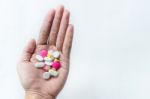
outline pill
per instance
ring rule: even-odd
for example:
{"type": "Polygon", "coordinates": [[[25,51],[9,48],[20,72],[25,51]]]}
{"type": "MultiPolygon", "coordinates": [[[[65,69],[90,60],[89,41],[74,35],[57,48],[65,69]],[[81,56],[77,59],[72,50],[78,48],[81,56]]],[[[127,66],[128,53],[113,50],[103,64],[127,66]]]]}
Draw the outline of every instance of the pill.
{"type": "Polygon", "coordinates": [[[54,67],[57,71],[61,66],[61,65],[59,61],[55,61],[57,62],[53,62],[52,67],[53,69],[54,67]]]}
{"type": "Polygon", "coordinates": [[[42,56],[38,55],[36,55],[36,59],[39,61],[43,61],[44,60],[42,56]]]}
{"type": "Polygon", "coordinates": [[[46,50],[42,50],[41,49],[40,54],[42,57],[46,57],[48,53],[48,51],[46,50]]]}
{"type": "Polygon", "coordinates": [[[45,65],[51,66],[53,63],[54,62],[49,62],[45,61],[45,65]]]}
{"type": "Polygon", "coordinates": [[[54,59],[54,62],[59,61],[59,59],[54,59]]]}
{"type": "Polygon", "coordinates": [[[43,71],[44,69],[43,78],[45,79],[49,79],[52,75],[54,77],[58,76],[59,72],[57,71],[61,66],[61,64],[59,58],[61,53],[60,52],[55,50],[56,51],[52,50],[41,50],[38,55],[35,56],[35,57],[38,62],[36,64],[35,62],[35,67],[38,68],[42,69],[43,71]]]}
{"type": "Polygon", "coordinates": [[[44,60],[48,62],[54,61],[53,60],[53,58],[45,57],[44,60]]]}
{"type": "Polygon", "coordinates": [[[55,77],[58,76],[59,73],[56,71],[52,69],[49,70],[50,75],[55,77]]]}
{"type": "Polygon", "coordinates": [[[59,51],[55,51],[51,54],[56,58],[59,58],[60,54],[60,52],[59,51]]]}
{"type": "Polygon", "coordinates": [[[53,58],[53,55],[49,53],[48,53],[47,57],[51,58],[52,56],[53,58]]]}
{"type": "Polygon", "coordinates": [[[48,53],[51,54],[55,51],[52,50],[48,50],[48,53]]]}
{"type": "Polygon", "coordinates": [[[48,71],[50,68],[50,66],[46,66],[48,65],[44,66],[42,69],[45,71],[48,71]]]}
{"type": "Polygon", "coordinates": [[[44,72],[43,74],[43,78],[47,80],[48,79],[49,79],[51,75],[50,72],[44,72]]]}
{"type": "Polygon", "coordinates": [[[36,68],[39,68],[44,67],[45,63],[43,62],[36,62],[35,65],[36,68]]]}

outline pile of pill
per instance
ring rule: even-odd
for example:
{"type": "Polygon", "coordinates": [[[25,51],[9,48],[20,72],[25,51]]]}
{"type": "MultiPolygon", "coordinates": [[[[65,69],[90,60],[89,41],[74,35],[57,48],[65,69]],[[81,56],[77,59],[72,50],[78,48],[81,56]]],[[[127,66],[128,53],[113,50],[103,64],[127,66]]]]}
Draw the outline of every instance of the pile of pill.
{"type": "Polygon", "coordinates": [[[43,77],[45,79],[49,79],[50,77],[54,77],[58,76],[58,71],[57,71],[61,66],[59,58],[60,56],[60,52],[59,51],[51,50],[41,50],[36,56],[37,63],[36,61],[35,66],[36,68],[43,69],[44,70],[43,77]]]}

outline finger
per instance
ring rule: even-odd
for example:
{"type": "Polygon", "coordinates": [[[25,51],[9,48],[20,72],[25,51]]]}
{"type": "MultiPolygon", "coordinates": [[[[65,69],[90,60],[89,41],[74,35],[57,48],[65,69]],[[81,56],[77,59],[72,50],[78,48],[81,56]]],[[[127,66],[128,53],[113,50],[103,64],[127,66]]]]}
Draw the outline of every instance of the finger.
{"type": "Polygon", "coordinates": [[[24,49],[24,50],[21,57],[21,61],[28,61],[26,62],[30,61],[30,57],[31,58],[33,53],[34,53],[36,47],[36,43],[34,39],[30,40],[24,49]]]}
{"type": "Polygon", "coordinates": [[[73,25],[69,25],[67,29],[64,42],[63,46],[63,50],[62,50],[64,55],[69,58],[70,54],[70,51],[72,46],[73,34],[74,30],[73,25]]]}
{"type": "Polygon", "coordinates": [[[56,43],[57,35],[59,28],[61,20],[63,14],[64,8],[63,6],[59,6],[56,10],[56,12],[52,26],[51,31],[50,29],[50,33],[49,42],[48,40],[49,45],[55,45],[56,43]]]}
{"type": "Polygon", "coordinates": [[[47,43],[50,31],[50,27],[51,28],[54,17],[55,13],[55,10],[51,10],[48,14],[44,20],[43,24],[41,28],[41,29],[38,40],[37,39],[37,44],[40,45],[48,44],[47,43]]]}
{"type": "Polygon", "coordinates": [[[59,31],[57,37],[56,46],[58,50],[62,50],[62,48],[65,36],[66,32],[69,22],[69,18],[70,14],[69,11],[65,10],[63,14],[63,15],[60,26],[59,31]]]}

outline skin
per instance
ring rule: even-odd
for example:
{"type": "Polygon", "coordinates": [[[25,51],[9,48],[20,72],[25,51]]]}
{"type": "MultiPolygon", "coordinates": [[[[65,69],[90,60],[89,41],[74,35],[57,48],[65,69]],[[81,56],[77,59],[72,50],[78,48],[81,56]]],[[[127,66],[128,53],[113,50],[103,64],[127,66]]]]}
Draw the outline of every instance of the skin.
{"type": "Polygon", "coordinates": [[[38,40],[36,42],[34,39],[30,40],[24,49],[24,50],[18,63],[18,64],[17,68],[20,79],[22,85],[25,90],[26,94],[25,99],[55,99],[60,91],[61,91],[67,79],[68,74],[69,70],[69,62],[70,52],[72,44],[73,34],[73,25],[70,24],[69,21],[70,14],[68,10],[66,10],[63,6],[59,6],[55,9],[50,10],[45,19],[41,28],[41,30],[39,34],[38,40]],[[59,50],[61,53],[60,58],[61,66],[62,66],[58,71],[60,76],[51,78],[48,80],[46,80],[42,78],[43,71],[34,67],[35,62],[36,62],[35,56],[41,49],[45,49],[50,50],[48,49],[59,50]]]}

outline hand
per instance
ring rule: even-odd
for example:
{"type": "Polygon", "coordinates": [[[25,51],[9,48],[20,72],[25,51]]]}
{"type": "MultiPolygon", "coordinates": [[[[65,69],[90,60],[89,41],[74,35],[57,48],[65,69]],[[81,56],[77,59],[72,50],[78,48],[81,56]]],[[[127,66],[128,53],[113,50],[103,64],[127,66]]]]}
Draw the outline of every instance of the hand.
{"type": "Polygon", "coordinates": [[[54,98],[56,97],[63,87],[66,81],[68,75],[69,69],[69,59],[72,42],[73,36],[73,27],[70,23],[69,25],[69,15],[70,17],[69,11],[65,10],[63,6],[59,6],[56,10],[53,9],[50,11],[45,19],[40,32],[37,42],[33,39],[28,43],[23,52],[20,60],[17,67],[19,76],[23,87],[25,89],[26,93],[33,93],[44,97],[47,98],[53,97],[54,98]],[[38,52],[43,49],[56,49],[60,51],[61,52],[60,59],[61,65],[62,67],[58,70],[59,74],[58,77],[53,77],[48,80],[43,79],[42,74],[43,73],[42,70],[35,68],[34,65],[36,61],[35,56],[38,52]]]}

